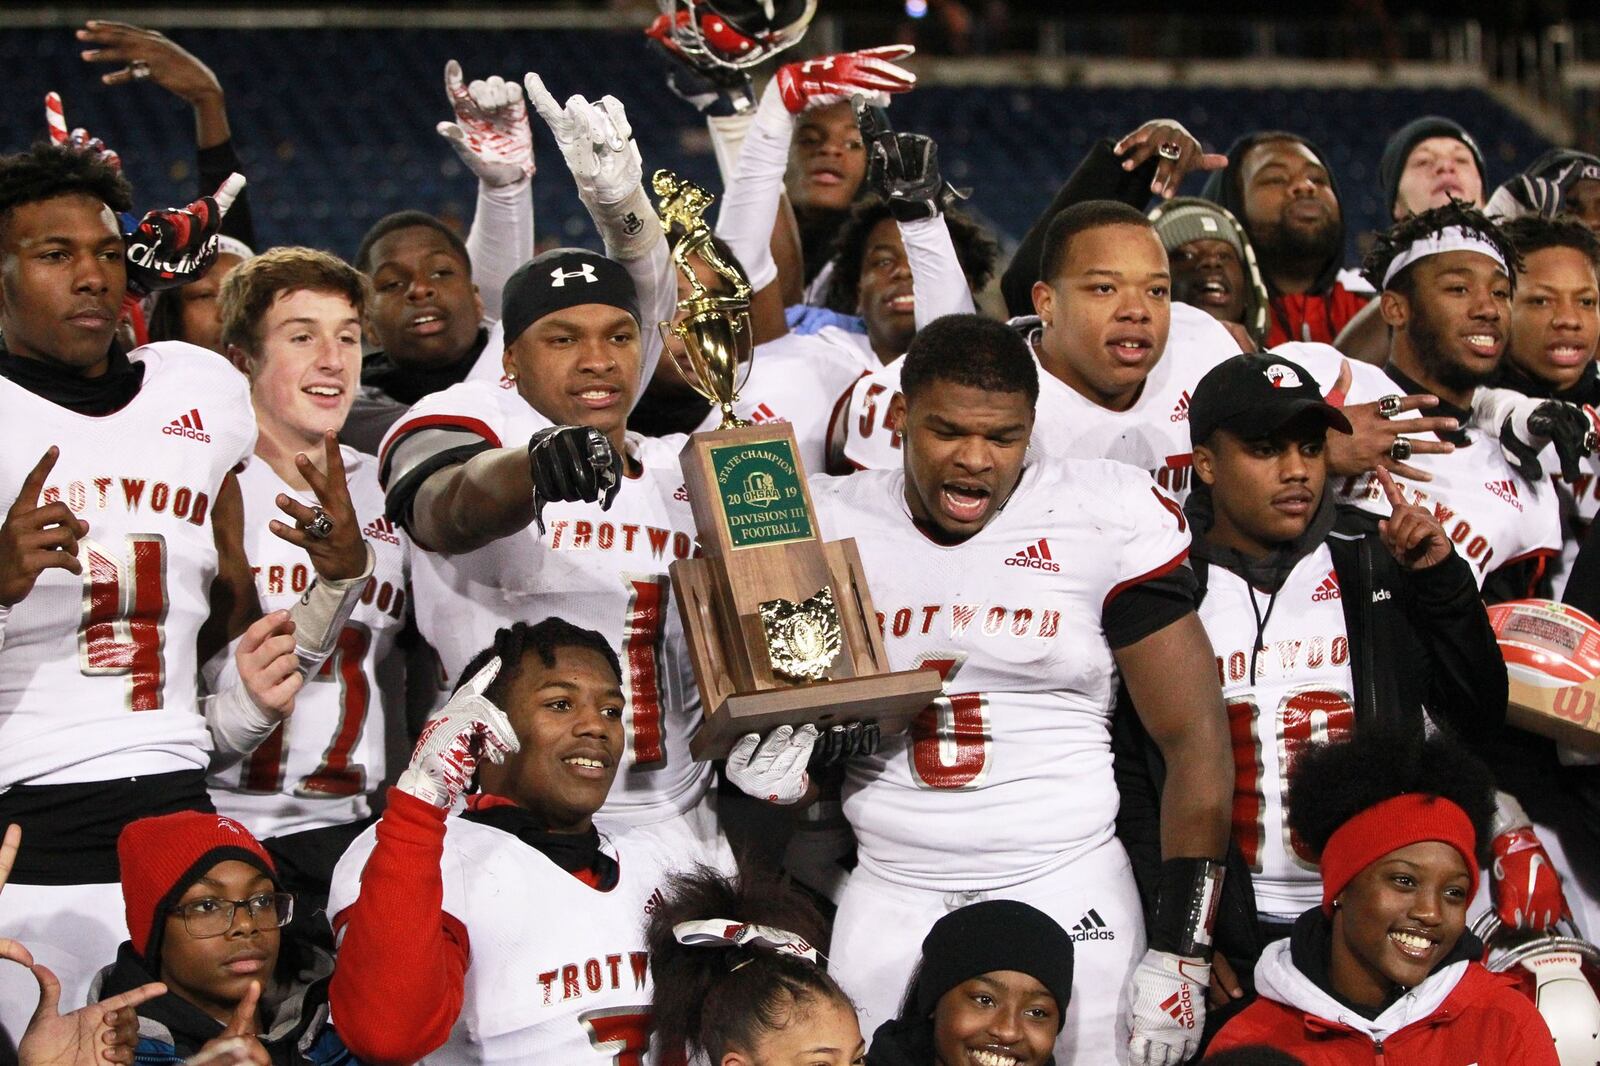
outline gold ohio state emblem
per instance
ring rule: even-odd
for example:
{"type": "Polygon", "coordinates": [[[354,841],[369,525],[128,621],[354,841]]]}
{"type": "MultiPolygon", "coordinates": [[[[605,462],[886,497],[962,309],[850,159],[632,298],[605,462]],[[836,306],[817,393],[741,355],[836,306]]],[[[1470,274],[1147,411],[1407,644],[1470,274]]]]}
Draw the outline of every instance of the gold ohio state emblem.
{"type": "Polygon", "coordinates": [[[825,677],[842,647],[841,625],[830,585],[824,585],[817,593],[798,604],[783,598],[761,602],[759,608],[769,656],[774,673],[791,682],[819,681],[825,677]]]}

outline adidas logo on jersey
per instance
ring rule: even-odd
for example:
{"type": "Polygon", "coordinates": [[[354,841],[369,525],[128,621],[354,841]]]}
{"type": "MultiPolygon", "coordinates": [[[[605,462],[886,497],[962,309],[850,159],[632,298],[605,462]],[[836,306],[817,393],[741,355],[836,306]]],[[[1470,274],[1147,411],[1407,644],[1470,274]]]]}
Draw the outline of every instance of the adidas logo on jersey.
{"type": "Polygon", "coordinates": [[[763,403],[756,406],[750,415],[750,420],[756,424],[763,424],[778,421],[787,421],[778,416],[767,404],[763,403]]]}
{"type": "Polygon", "coordinates": [[[1521,513],[1523,509],[1515,483],[1508,479],[1485,482],[1485,488],[1492,494],[1510,504],[1521,513]]]}
{"type": "Polygon", "coordinates": [[[1041,538],[1037,543],[1019,551],[1005,560],[1005,565],[1054,572],[1059,572],[1060,566],[1052,561],[1047,539],[1041,538]]]}
{"type": "Polygon", "coordinates": [[[1184,390],[1168,419],[1174,423],[1188,420],[1191,397],[1188,390],[1184,390]]]}
{"type": "Polygon", "coordinates": [[[1337,577],[1336,571],[1330,570],[1311,596],[1312,602],[1323,602],[1340,599],[1341,592],[1337,577]]]}
{"type": "Polygon", "coordinates": [[[1094,940],[1110,941],[1116,938],[1115,931],[1109,928],[1107,924],[1094,908],[1090,908],[1086,914],[1070,929],[1070,938],[1075,942],[1094,940]]]}
{"type": "Polygon", "coordinates": [[[379,516],[363,528],[363,534],[368,537],[380,540],[398,546],[400,542],[393,524],[387,517],[379,516]]]}
{"type": "Polygon", "coordinates": [[[183,437],[206,443],[210,442],[211,438],[204,430],[199,410],[192,408],[190,412],[173,421],[162,429],[163,434],[183,437]]]}

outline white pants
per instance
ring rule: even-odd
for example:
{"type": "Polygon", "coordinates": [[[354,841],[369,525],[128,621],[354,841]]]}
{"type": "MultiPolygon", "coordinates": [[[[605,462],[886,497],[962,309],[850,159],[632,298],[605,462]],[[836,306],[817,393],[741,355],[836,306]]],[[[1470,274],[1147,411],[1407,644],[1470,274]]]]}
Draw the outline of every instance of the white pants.
{"type": "Polygon", "coordinates": [[[732,850],[722,831],[716,813],[715,793],[708,793],[700,802],[681,814],[672,816],[663,821],[644,825],[622,823],[597,814],[593,820],[603,836],[620,837],[630,832],[646,833],[661,849],[663,854],[682,857],[676,869],[686,872],[695,865],[708,866],[730,876],[737,876],[738,869],[732,850]]]}
{"type": "MultiPolygon", "coordinates": [[[[86,1005],[89,986],[97,972],[115,962],[118,946],[129,938],[120,883],[54,886],[8,884],[0,896],[0,936],[14,938],[30,950],[36,962],[48,967],[62,982],[61,1012],[69,1012],[86,1005]]],[[[19,1041],[39,1001],[38,985],[32,973],[16,963],[0,960],[0,1018],[13,1040],[19,1041]]]]}
{"type": "Polygon", "coordinates": [[[841,894],[832,940],[829,970],[855,1002],[864,1036],[870,1041],[877,1026],[896,1017],[910,978],[920,960],[921,942],[934,923],[949,912],[986,899],[1011,899],[1030,904],[1052,917],[1074,937],[1074,970],[1071,1000],[1055,1050],[1057,1066],[1101,1066],[1128,1062],[1128,1031],[1125,988],[1146,946],[1142,908],[1126,854],[1115,840],[1062,868],[1024,883],[987,891],[949,891],[902,886],[885,880],[861,866],[853,871],[841,894]]]}

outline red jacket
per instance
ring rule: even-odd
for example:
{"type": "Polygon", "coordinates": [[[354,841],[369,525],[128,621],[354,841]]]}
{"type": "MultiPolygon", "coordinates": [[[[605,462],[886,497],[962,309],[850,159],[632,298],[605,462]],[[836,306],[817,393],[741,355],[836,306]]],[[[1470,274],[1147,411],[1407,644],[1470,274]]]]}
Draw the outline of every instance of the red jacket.
{"type": "Polygon", "coordinates": [[[1339,282],[1335,282],[1328,291],[1316,294],[1276,294],[1270,300],[1269,329],[1266,346],[1271,347],[1290,341],[1305,341],[1332,344],[1340,331],[1373,298],[1370,294],[1352,293],[1339,282]]]}
{"type": "Polygon", "coordinates": [[[1260,998],[1225,1026],[1211,1044],[1207,1055],[1245,1045],[1265,1044],[1297,1056],[1308,1066],[1560,1066],[1551,1035],[1532,1001],[1518,991],[1510,978],[1492,973],[1476,962],[1453,964],[1435,973],[1374,1020],[1366,1020],[1341,1005],[1292,966],[1287,940],[1270,945],[1256,969],[1260,998]]]}

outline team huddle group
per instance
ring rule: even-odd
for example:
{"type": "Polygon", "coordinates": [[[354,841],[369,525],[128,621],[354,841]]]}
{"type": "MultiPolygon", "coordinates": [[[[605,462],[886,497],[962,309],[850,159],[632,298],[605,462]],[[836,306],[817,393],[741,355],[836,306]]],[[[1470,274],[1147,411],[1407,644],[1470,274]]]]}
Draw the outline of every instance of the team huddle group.
{"type": "MultiPolygon", "coordinates": [[[[1595,758],[1506,725],[1508,678],[1486,604],[1540,596],[1600,614],[1600,548],[1584,550],[1595,510],[1600,158],[1556,150],[1495,190],[1469,130],[1433,116],[1396,131],[1377,170],[1395,222],[1350,270],[1337,184],[1318,148],[1292,132],[1260,131],[1213,155],[1178,123],[1156,119],[1079,160],[997,280],[997,244],[961,210],[930,138],[890,127],[893,95],[916,90],[904,45],[777,63],[759,93],[747,69],[799,36],[704,4],[651,27],[671,90],[703,114],[720,170],[709,248],[749,282],[754,355],[736,411],[794,429],[824,538],[855,540],[892,670],[937,670],[945,693],[897,735],[860,722],[749,734],[718,764],[690,758],[703,711],[668,566],[700,552],[679,452],[721,416],[685,375],[670,324],[690,291],[620,99],[555,98],[539,77],[470,81],[450,62],[441,135],[480,183],[469,236],[415,210],[377,221],[350,263],[311,247],[258,247],[249,199],[233,145],[221,86],[204,63],[158,32],[90,21],[76,35],[111,93],[174,93],[195,109],[201,199],[138,218],[116,154],[47,102],[47,134],[0,169],[0,886],[0,1019],[21,1063],[703,1063],[709,1066],[1176,1066],[1179,1062],[1550,1066],[1595,1061],[1592,1017],[1541,1010],[1512,977],[1486,969],[1483,936],[1600,926],[1595,758]],[[549,137],[539,181],[573,182],[606,250],[534,249],[534,141],[549,137]],[[1210,171],[1203,200],[1172,195],[1193,171],[1210,171]]],[[[699,284],[724,296],[730,281],[700,256],[699,284]]]]}

